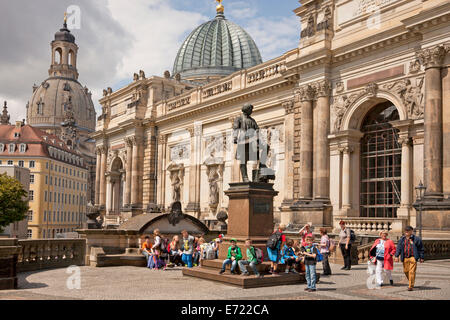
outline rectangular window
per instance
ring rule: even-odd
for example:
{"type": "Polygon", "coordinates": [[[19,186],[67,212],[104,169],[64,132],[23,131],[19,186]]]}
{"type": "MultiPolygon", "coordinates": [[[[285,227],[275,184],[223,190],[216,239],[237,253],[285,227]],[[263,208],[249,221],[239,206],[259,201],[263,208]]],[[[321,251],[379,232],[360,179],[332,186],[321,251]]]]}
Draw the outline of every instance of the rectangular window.
{"type": "Polygon", "coordinates": [[[35,180],[35,178],[34,174],[31,174],[30,177],[30,183],[33,184],[34,184],[35,180]]]}
{"type": "Polygon", "coordinates": [[[35,168],[35,161],[30,161],[29,164],[29,168],[35,168]]]}
{"type": "Polygon", "coordinates": [[[9,165],[7,166],[13,166],[14,163],[13,160],[8,160],[7,164],[9,165]]]}
{"type": "Polygon", "coordinates": [[[48,184],[48,176],[45,176],[45,184],[48,184]]]}
{"type": "Polygon", "coordinates": [[[49,163],[47,161],[46,163],[46,169],[50,168],[49,167],[49,163]]]}
{"type": "Polygon", "coordinates": [[[52,192],[49,192],[49,202],[52,202],[52,192]]]}
{"type": "MultiPolygon", "coordinates": [[[[47,211],[44,211],[44,215],[43,220],[45,223],[47,220],[47,211]]],[[[45,234],[45,229],[44,232],[45,234]]]]}
{"type": "Polygon", "coordinates": [[[31,229],[28,229],[27,232],[27,238],[30,239],[31,239],[33,234],[31,229]]]}
{"type": "Polygon", "coordinates": [[[33,211],[31,210],[29,211],[28,212],[28,221],[32,221],[33,219],[33,211]]]}
{"type": "Polygon", "coordinates": [[[34,192],[35,191],[31,190],[29,192],[29,200],[32,201],[34,200],[34,192]]]}
{"type": "Polygon", "coordinates": [[[18,162],[18,166],[20,167],[24,167],[24,161],[23,160],[19,160],[18,162]]]}

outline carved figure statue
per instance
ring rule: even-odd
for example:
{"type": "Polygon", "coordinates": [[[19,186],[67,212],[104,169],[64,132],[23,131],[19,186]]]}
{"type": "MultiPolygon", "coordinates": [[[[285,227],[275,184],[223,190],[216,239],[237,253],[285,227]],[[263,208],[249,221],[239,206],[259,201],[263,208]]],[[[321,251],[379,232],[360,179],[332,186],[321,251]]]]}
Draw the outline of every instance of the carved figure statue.
{"type": "Polygon", "coordinates": [[[240,161],[240,169],[243,181],[245,182],[249,182],[247,170],[247,161],[259,161],[259,169],[254,182],[266,182],[270,179],[275,179],[273,171],[267,168],[266,164],[269,147],[268,144],[262,143],[259,137],[259,127],[256,121],[251,116],[254,107],[250,104],[246,104],[242,109],[242,115],[235,120],[233,127],[233,136],[234,144],[237,144],[236,159],[240,161]]]}
{"type": "Polygon", "coordinates": [[[173,177],[172,178],[172,184],[173,192],[172,199],[173,197],[173,202],[179,202],[181,198],[181,181],[178,175],[178,173],[174,173],[173,177]]]}
{"type": "Polygon", "coordinates": [[[210,188],[209,204],[212,205],[217,205],[219,202],[219,189],[218,182],[219,176],[216,170],[217,169],[211,169],[209,173],[209,179],[208,177],[210,188]]]}

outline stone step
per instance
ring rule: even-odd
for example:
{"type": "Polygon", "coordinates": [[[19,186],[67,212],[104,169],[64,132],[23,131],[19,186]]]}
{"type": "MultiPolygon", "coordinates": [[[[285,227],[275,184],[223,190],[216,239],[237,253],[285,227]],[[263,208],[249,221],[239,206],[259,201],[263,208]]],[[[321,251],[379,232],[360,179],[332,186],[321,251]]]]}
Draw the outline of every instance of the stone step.
{"type": "MultiPolygon", "coordinates": [[[[203,260],[202,263],[202,267],[211,269],[215,269],[219,270],[222,268],[223,260],[217,259],[215,260],[203,260]]],[[[270,269],[270,263],[266,262],[257,265],[257,268],[258,272],[263,273],[268,273],[270,269]]],[[[249,265],[248,267],[247,265],[247,269],[250,273],[254,273],[253,272],[249,265]]],[[[228,265],[226,270],[230,270],[231,266],[232,265],[228,265]]]]}
{"type": "Polygon", "coordinates": [[[239,275],[231,275],[226,273],[221,275],[218,273],[219,269],[198,267],[194,268],[183,268],[183,276],[189,276],[211,281],[221,282],[221,283],[239,287],[245,289],[263,287],[267,287],[287,285],[297,285],[306,283],[305,276],[304,274],[292,274],[294,273],[287,274],[281,273],[274,276],[270,275],[266,275],[262,278],[258,278],[252,275],[247,277],[239,275]]]}

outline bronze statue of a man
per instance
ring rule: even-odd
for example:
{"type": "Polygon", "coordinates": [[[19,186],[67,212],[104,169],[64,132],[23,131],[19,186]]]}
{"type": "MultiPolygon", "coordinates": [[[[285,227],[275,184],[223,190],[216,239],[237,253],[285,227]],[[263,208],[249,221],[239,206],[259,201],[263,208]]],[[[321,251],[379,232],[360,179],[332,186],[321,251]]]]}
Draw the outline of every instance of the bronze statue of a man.
{"type": "Polygon", "coordinates": [[[259,135],[259,128],[257,122],[250,116],[253,112],[253,106],[250,104],[245,104],[242,109],[242,115],[235,120],[233,127],[233,134],[234,144],[237,144],[236,159],[240,161],[240,169],[243,181],[245,182],[249,182],[247,170],[247,161],[259,161],[259,168],[254,182],[267,182],[268,179],[272,179],[273,175],[272,171],[267,175],[266,164],[268,150],[269,146],[261,143],[259,135]]]}

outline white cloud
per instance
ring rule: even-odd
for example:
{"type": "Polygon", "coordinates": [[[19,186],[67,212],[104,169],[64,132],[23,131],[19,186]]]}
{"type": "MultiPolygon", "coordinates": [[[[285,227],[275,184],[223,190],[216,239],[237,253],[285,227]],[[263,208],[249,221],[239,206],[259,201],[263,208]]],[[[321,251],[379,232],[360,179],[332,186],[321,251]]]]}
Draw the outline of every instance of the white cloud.
{"type": "MultiPolygon", "coordinates": [[[[117,87],[131,81],[132,75],[141,69],[148,75],[162,75],[165,70],[171,70],[178,50],[188,33],[200,24],[212,18],[213,14],[205,14],[214,8],[210,0],[195,0],[192,5],[179,9],[179,1],[159,0],[133,0],[133,2],[122,0],[60,0],[56,2],[52,0],[17,0],[13,1],[0,1],[0,12],[7,12],[0,20],[0,96],[0,103],[7,99],[12,122],[26,118],[26,104],[32,93],[32,84],[39,84],[48,77],[47,71],[50,65],[50,44],[55,32],[61,28],[62,14],[68,6],[74,4],[81,8],[81,29],[72,31],[79,47],[78,60],[79,81],[91,90],[94,103],[100,112],[98,102],[102,95],[102,90],[107,87],[117,87]]],[[[298,37],[299,25],[296,17],[288,18],[266,18],[259,15],[255,3],[240,0],[226,4],[226,16],[231,20],[246,21],[242,25],[256,41],[265,60],[273,58],[294,47],[298,37]]]]}
{"type": "Polygon", "coordinates": [[[279,56],[292,49],[296,46],[300,36],[300,25],[297,16],[293,16],[291,17],[283,17],[276,20],[272,18],[260,17],[250,20],[245,29],[252,36],[259,48],[263,56],[263,60],[269,60],[279,56]]]}
{"type": "Polygon", "coordinates": [[[123,58],[121,66],[117,72],[116,80],[121,80],[124,78],[131,78],[134,73],[141,69],[145,71],[147,75],[162,75],[165,70],[172,70],[173,62],[185,34],[191,31],[207,18],[197,13],[183,11],[172,8],[167,1],[159,0],[134,0],[132,7],[129,2],[120,0],[108,0],[108,6],[114,19],[129,33],[133,35],[133,41],[127,53],[123,58]]]}

